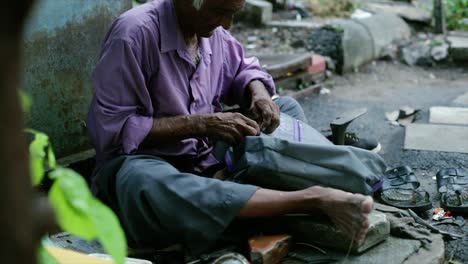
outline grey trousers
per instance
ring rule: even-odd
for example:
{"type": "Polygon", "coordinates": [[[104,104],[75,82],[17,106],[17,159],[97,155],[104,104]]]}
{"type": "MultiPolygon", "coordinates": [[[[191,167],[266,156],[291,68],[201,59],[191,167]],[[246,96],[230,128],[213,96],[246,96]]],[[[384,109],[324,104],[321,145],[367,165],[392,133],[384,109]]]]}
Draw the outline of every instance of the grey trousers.
{"type": "MultiPolygon", "coordinates": [[[[197,255],[210,248],[223,234],[226,229],[233,221],[241,209],[259,187],[252,185],[223,181],[188,173],[183,173],[164,159],[149,155],[131,155],[119,157],[111,161],[102,168],[96,176],[96,181],[98,192],[98,197],[111,207],[118,216],[127,236],[130,246],[137,247],[151,247],[160,248],[169,246],[177,243],[185,246],[190,254],[197,255]]],[[[274,100],[282,112],[301,120],[305,121],[305,115],[298,102],[289,97],[281,97],[274,100]]]]}

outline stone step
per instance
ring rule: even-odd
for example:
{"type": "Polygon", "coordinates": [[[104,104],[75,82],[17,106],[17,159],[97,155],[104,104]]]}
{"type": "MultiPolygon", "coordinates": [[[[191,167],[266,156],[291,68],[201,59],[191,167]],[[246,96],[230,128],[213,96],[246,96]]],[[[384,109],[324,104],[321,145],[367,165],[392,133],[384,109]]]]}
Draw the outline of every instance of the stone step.
{"type": "Polygon", "coordinates": [[[309,243],[337,249],[346,252],[349,248],[353,254],[359,254],[364,252],[370,248],[386,240],[390,234],[390,224],[385,214],[373,210],[369,216],[370,224],[368,234],[365,240],[359,243],[351,241],[347,235],[342,231],[338,229],[326,218],[316,218],[309,215],[292,215],[283,217],[282,223],[285,227],[297,242],[309,243]]]}
{"type": "Polygon", "coordinates": [[[456,34],[454,33],[447,37],[448,42],[450,43],[450,47],[449,52],[451,56],[454,60],[461,61],[468,61],[468,36],[460,34],[456,34]]]}
{"type": "Polygon", "coordinates": [[[381,1],[379,2],[373,2],[364,4],[362,8],[367,11],[378,14],[384,13],[385,14],[392,14],[397,15],[404,19],[408,21],[421,23],[425,23],[429,24],[432,19],[431,13],[425,9],[417,7],[412,4],[392,1],[381,1]]]}

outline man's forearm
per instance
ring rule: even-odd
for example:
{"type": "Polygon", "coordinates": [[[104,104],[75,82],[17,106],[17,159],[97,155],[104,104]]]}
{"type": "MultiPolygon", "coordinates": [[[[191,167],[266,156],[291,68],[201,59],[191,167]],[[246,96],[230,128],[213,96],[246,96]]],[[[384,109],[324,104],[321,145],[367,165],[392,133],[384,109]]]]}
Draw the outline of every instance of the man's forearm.
{"type": "Polygon", "coordinates": [[[259,134],[260,130],[257,124],[252,120],[239,113],[214,113],[210,114],[204,114],[183,116],[160,118],[154,120],[152,129],[143,144],[149,146],[163,142],[173,142],[188,138],[205,137],[223,141],[230,144],[237,144],[246,136],[254,136],[259,134]]]}
{"type": "Polygon", "coordinates": [[[189,116],[182,116],[168,117],[158,118],[154,119],[152,128],[149,134],[145,140],[143,144],[153,144],[159,142],[176,141],[188,138],[203,136],[204,126],[204,117],[201,115],[191,115],[189,116]]]}
{"type": "Polygon", "coordinates": [[[253,117],[260,127],[261,131],[268,134],[273,132],[279,125],[280,121],[280,111],[277,105],[272,101],[271,96],[264,84],[261,81],[255,80],[249,83],[248,90],[250,93],[251,99],[249,111],[253,117]]]}
{"type": "Polygon", "coordinates": [[[255,81],[250,82],[248,86],[249,96],[250,94],[251,98],[270,98],[271,96],[263,83],[264,82],[262,82],[258,80],[253,80],[255,81]]]}

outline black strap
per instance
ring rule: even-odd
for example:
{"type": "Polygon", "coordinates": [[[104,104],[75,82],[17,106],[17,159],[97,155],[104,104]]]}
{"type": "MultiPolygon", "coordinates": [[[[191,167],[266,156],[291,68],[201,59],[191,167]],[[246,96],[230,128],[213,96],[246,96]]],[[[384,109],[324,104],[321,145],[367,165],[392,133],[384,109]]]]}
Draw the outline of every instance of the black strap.
{"type": "Polygon", "coordinates": [[[414,190],[420,187],[420,183],[416,176],[411,169],[407,166],[401,166],[388,171],[384,175],[384,182],[382,188],[383,191],[390,189],[401,189],[414,190]]]}
{"type": "Polygon", "coordinates": [[[462,188],[463,187],[459,185],[467,185],[468,183],[468,177],[465,171],[461,169],[447,168],[449,169],[443,169],[441,170],[436,174],[437,184],[439,191],[439,192],[444,193],[448,191],[449,189],[456,190],[461,190],[462,188]]]}

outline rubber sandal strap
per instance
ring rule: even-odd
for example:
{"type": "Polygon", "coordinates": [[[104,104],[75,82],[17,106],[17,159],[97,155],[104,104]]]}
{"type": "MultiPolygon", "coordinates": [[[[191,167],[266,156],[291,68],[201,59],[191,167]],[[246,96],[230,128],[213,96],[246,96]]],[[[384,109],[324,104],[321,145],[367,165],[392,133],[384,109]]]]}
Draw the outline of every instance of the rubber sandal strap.
{"type": "Polygon", "coordinates": [[[440,194],[441,193],[445,193],[451,190],[455,191],[459,191],[463,190],[463,187],[459,185],[467,185],[468,183],[468,177],[465,171],[464,171],[460,169],[448,168],[450,169],[443,169],[439,171],[436,175],[438,189],[440,194]]]}
{"type": "Polygon", "coordinates": [[[420,182],[410,168],[406,166],[402,167],[398,167],[389,171],[385,173],[382,188],[383,191],[391,189],[396,189],[415,190],[420,187],[420,182]]]}
{"type": "Polygon", "coordinates": [[[391,179],[397,178],[404,175],[412,173],[412,169],[407,166],[401,166],[390,170],[385,173],[386,178],[391,179]]]}

